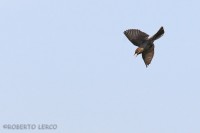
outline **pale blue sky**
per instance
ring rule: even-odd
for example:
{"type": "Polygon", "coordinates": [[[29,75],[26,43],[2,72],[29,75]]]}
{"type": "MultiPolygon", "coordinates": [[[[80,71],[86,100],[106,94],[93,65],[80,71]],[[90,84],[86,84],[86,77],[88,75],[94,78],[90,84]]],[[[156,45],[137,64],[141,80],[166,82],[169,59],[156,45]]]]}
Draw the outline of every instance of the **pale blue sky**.
{"type": "MultiPolygon", "coordinates": [[[[46,131],[50,133],[88,133],[200,133],[200,61],[199,56],[200,42],[199,38],[200,24],[199,9],[200,2],[197,0],[183,1],[165,0],[167,1],[150,0],[59,0],[1,0],[0,5],[0,89],[1,90],[0,97],[0,133],[15,132],[23,132],[14,130],[6,130],[2,128],[2,124],[45,124],[54,123],[58,125],[58,129],[54,131],[46,131]],[[165,30],[165,34],[162,38],[155,42],[155,55],[151,64],[146,68],[140,55],[136,59],[133,55],[136,47],[132,45],[124,35],[122,31],[132,28],[137,28],[151,35],[155,33],[162,25],[165,30]]],[[[39,131],[32,131],[28,130],[28,132],[41,132],[39,131]]]]}

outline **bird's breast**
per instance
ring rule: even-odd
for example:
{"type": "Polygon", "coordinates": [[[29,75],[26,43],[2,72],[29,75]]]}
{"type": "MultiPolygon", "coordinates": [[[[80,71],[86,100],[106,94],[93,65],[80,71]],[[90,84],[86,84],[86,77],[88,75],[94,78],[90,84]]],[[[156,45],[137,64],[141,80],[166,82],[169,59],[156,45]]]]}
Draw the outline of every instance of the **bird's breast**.
{"type": "Polygon", "coordinates": [[[143,43],[141,47],[144,48],[144,51],[149,49],[153,44],[153,43],[149,41],[145,41],[147,42],[143,43]]]}

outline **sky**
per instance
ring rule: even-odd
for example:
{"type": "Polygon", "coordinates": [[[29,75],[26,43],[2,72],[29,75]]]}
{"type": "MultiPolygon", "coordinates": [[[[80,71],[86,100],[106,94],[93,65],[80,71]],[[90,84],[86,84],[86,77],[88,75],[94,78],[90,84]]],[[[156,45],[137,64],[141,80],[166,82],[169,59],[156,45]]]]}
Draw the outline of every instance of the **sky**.
{"type": "Polygon", "coordinates": [[[0,67],[0,119],[0,133],[23,132],[76,133],[196,133],[200,132],[200,62],[199,56],[200,42],[199,37],[200,25],[199,8],[200,2],[197,0],[183,1],[165,0],[167,1],[149,0],[47,0],[2,0],[0,3],[0,67]],[[151,63],[147,69],[140,54],[136,59],[133,55],[136,48],[124,35],[123,32],[128,29],[139,29],[152,36],[162,25],[165,29],[165,33],[163,37],[155,41],[155,54],[151,63]],[[16,125],[26,125],[36,125],[36,129],[16,129],[16,125]],[[40,125],[56,126],[56,129],[39,129],[40,125]],[[15,127],[13,129],[7,126],[15,127]]]}

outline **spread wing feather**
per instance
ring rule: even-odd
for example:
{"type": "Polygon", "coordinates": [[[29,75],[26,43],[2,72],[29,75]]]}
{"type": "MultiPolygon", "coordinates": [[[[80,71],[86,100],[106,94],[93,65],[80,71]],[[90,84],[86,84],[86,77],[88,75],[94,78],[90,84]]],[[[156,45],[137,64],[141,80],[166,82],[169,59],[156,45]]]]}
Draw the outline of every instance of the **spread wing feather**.
{"type": "Polygon", "coordinates": [[[153,44],[150,48],[142,53],[142,57],[144,61],[144,62],[146,65],[146,67],[150,64],[153,58],[154,54],[154,46],[153,44]]]}
{"type": "Polygon", "coordinates": [[[131,29],[124,31],[125,36],[134,44],[134,45],[139,46],[149,37],[149,35],[137,29],[131,29]]]}

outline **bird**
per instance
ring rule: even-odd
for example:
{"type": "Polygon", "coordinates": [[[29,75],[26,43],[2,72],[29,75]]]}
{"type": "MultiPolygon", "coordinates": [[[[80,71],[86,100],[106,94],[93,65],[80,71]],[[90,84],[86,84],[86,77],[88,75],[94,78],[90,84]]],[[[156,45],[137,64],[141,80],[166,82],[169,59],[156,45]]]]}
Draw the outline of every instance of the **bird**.
{"type": "Polygon", "coordinates": [[[158,39],[163,36],[165,31],[164,30],[163,26],[161,26],[159,30],[152,36],[150,36],[146,33],[140,30],[136,29],[129,29],[125,31],[124,32],[125,36],[127,37],[129,41],[133,43],[133,45],[137,46],[139,47],[135,50],[135,54],[134,54],[137,58],[137,55],[142,54],[142,57],[146,66],[147,67],[148,67],[152,60],[154,55],[154,47],[155,49],[154,41],[158,39]]]}

